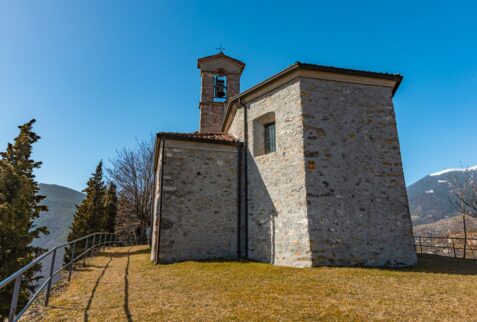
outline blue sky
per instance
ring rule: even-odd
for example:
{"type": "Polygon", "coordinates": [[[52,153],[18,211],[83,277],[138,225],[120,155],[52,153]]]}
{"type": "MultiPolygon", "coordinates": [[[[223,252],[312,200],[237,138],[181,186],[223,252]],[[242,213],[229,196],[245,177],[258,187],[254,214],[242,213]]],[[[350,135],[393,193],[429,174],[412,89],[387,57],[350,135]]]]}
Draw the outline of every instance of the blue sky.
{"type": "Polygon", "coordinates": [[[394,98],[407,185],[427,174],[448,167],[477,164],[477,43],[476,2],[424,1],[264,1],[142,1],[96,0],[44,1],[0,0],[0,150],[17,135],[17,126],[33,118],[37,119],[36,131],[43,137],[35,147],[35,158],[45,163],[36,175],[40,182],[59,184],[81,190],[98,161],[102,158],[107,165],[117,149],[134,145],[136,139],[142,139],[157,131],[193,131],[197,129],[199,114],[200,75],[196,67],[197,58],[215,53],[219,44],[224,45],[228,54],[247,63],[242,79],[242,90],[246,89],[297,61],[376,71],[401,73],[406,78],[394,98]]]}

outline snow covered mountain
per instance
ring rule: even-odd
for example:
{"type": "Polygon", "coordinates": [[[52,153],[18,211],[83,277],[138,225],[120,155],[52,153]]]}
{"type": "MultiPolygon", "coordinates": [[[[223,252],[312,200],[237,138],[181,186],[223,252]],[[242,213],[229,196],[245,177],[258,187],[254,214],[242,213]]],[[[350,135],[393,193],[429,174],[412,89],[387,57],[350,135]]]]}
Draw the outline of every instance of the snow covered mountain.
{"type": "Polygon", "coordinates": [[[475,171],[477,171],[477,165],[474,166],[465,168],[454,168],[446,169],[430,174],[430,176],[439,176],[447,173],[456,172],[475,171]]]}
{"type": "Polygon", "coordinates": [[[446,169],[426,176],[407,188],[411,217],[414,225],[427,224],[458,215],[455,205],[455,200],[450,190],[450,182],[452,178],[466,175],[466,171],[477,171],[477,164],[476,166],[465,168],[446,169]]]}

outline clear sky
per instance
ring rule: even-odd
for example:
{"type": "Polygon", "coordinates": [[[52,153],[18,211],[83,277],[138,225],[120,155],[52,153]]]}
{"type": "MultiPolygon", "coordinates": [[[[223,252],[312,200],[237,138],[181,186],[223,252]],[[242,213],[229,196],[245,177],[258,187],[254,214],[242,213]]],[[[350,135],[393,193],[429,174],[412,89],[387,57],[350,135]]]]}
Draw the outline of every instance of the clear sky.
{"type": "Polygon", "coordinates": [[[298,61],[341,67],[403,74],[404,81],[394,98],[406,180],[409,185],[427,174],[444,168],[477,164],[477,1],[290,1],[147,1],[93,0],[45,1],[0,0],[0,150],[17,135],[17,126],[33,118],[37,119],[36,131],[43,137],[35,146],[34,158],[45,162],[37,174],[39,182],[54,183],[81,190],[99,160],[107,161],[114,156],[115,150],[160,131],[195,131],[198,126],[199,112],[200,76],[196,64],[197,58],[216,53],[220,43],[224,46],[227,54],[247,63],[242,79],[242,90],[246,89],[298,61]]]}

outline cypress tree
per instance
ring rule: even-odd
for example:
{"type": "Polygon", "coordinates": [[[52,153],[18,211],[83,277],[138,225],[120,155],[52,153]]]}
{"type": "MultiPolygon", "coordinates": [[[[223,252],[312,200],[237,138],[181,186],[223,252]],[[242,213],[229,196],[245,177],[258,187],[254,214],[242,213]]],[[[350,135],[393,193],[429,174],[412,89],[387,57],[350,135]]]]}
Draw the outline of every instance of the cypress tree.
{"type": "MultiPolygon", "coordinates": [[[[6,151],[0,154],[0,280],[5,278],[25,265],[42,253],[44,249],[31,246],[33,240],[43,234],[48,234],[46,227],[35,227],[34,222],[42,211],[47,211],[46,206],[40,204],[45,197],[38,195],[39,189],[38,184],[35,180],[34,170],[40,168],[42,162],[37,162],[31,159],[32,145],[41,138],[32,131],[34,120],[19,126],[20,132],[13,143],[8,144],[6,151]]],[[[31,292],[35,287],[40,277],[37,273],[42,267],[38,265],[23,274],[21,289],[18,305],[22,306],[26,303],[31,292]]],[[[0,291],[0,319],[7,316],[13,288],[13,283],[0,291]]]]}
{"type": "MultiPolygon", "coordinates": [[[[108,228],[108,216],[105,205],[106,188],[103,179],[103,172],[102,161],[100,161],[91,177],[87,183],[87,187],[82,191],[86,193],[85,198],[79,206],[77,206],[70,232],[68,236],[68,241],[71,241],[95,232],[105,232],[108,228]]],[[[81,241],[76,247],[76,254],[79,255],[85,250],[81,241]]],[[[65,263],[70,260],[71,253],[68,248],[65,255],[65,263]]]]}
{"type": "Polygon", "coordinates": [[[116,218],[118,206],[118,200],[117,196],[116,187],[114,183],[110,182],[108,186],[108,187],[105,199],[105,205],[107,216],[107,231],[111,233],[114,233],[115,226],[116,222],[116,218]]]}

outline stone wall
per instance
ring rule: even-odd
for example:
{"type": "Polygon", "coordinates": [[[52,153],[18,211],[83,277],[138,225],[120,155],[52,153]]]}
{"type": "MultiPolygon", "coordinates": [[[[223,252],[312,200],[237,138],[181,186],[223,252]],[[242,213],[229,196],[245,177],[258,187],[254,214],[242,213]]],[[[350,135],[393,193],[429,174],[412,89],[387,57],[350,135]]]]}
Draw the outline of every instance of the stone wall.
{"type": "Polygon", "coordinates": [[[242,143],[244,140],[244,114],[243,107],[239,106],[233,119],[228,130],[228,133],[232,135],[236,138],[240,140],[242,143]]]}
{"type": "MultiPolygon", "coordinates": [[[[248,162],[249,230],[249,259],[270,262],[280,265],[303,266],[310,266],[310,247],[308,239],[307,211],[306,202],[305,179],[302,120],[300,100],[300,89],[299,82],[295,80],[249,103],[248,118],[249,143],[247,152],[248,162]],[[274,112],[277,134],[276,139],[277,151],[266,154],[254,155],[254,151],[263,151],[256,145],[264,145],[263,136],[255,132],[264,130],[256,123],[265,115],[270,115],[274,112]]],[[[231,131],[236,135],[240,134],[238,127],[232,126],[231,131]]],[[[242,107],[236,117],[241,117],[243,112],[242,107]]]]}
{"type": "Polygon", "coordinates": [[[392,99],[392,88],[386,87],[329,81],[307,78],[302,78],[300,82],[303,109],[304,143],[304,151],[306,171],[306,191],[308,207],[309,237],[311,241],[312,259],[313,265],[345,265],[400,266],[416,264],[416,260],[411,223],[408,206],[392,99]]]}
{"type": "Polygon", "coordinates": [[[229,259],[237,257],[238,219],[237,208],[237,188],[238,178],[237,163],[238,159],[237,146],[170,140],[166,140],[164,163],[162,209],[159,254],[159,262],[164,263],[186,260],[195,260],[219,258],[229,259]]]}
{"type": "Polygon", "coordinates": [[[211,102],[209,103],[200,103],[200,128],[199,132],[204,133],[216,133],[221,132],[223,117],[224,119],[224,103],[216,102],[211,102]]]}
{"type": "Polygon", "coordinates": [[[161,195],[161,191],[162,181],[160,180],[162,176],[163,148],[164,140],[160,140],[158,148],[158,156],[157,163],[155,171],[154,198],[153,203],[153,213],[152,228],[151,257],[151,261],[158,261],[158,255],[157,251],[159,231],[159,216],[161,195]]]}
{"type": "MultiPolygon", "coordinates": [[[[245,220],[246,220],[245,211],[245,191],[244,160],[244,150],[242,146],[241,159],[242,161],[241,164],[241,211],[240,215],[241,239],[240,249],[242,258],[246,256],[245,247],[246,249],[245,234],[245,229],[246,225],[245,220]]],[[[239,107],[236,112],[235,116],[228,131],[228,133],[232,135],[241,142],[244,142],[244,118],[243,107],[239,107]]]]}

